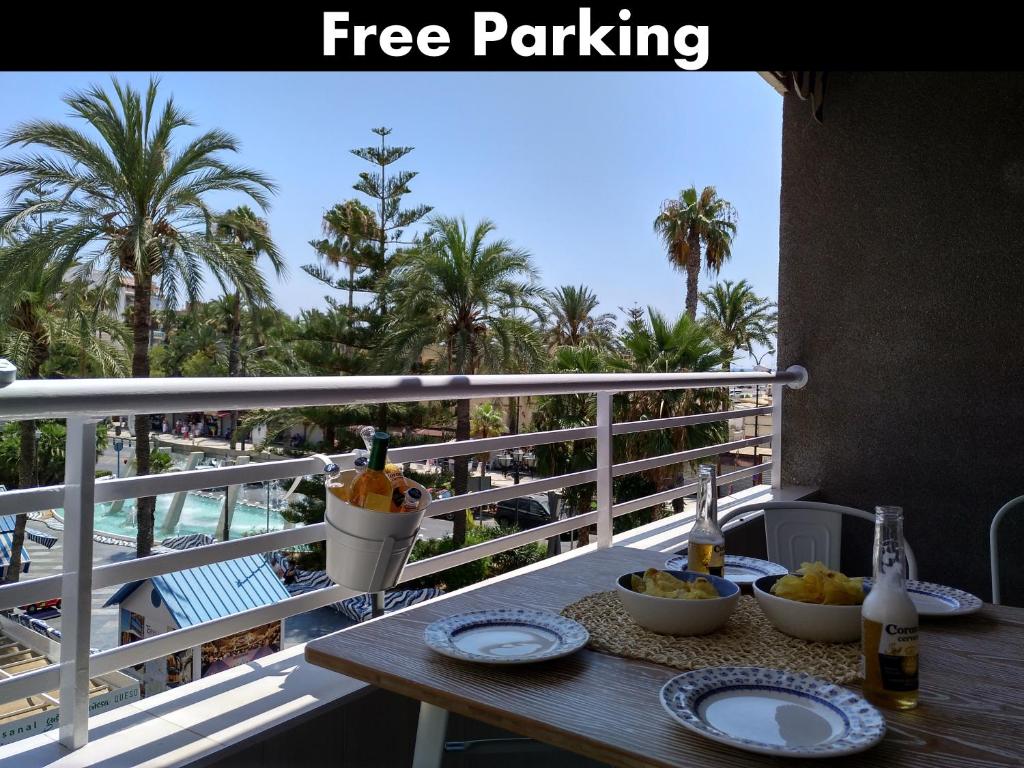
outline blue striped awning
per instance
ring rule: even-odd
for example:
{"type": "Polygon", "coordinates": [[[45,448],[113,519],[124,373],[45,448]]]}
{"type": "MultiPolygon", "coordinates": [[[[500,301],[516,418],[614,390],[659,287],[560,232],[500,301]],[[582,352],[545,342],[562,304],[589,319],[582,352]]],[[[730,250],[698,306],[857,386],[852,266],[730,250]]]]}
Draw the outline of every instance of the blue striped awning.
{"type": "MultiPolygon", "coordinates": [[[[51,548],[58,542],[58,537],[52,534],[45,532],[36,530],[26,527],[25,535],[27,539],[47,548],[51,548]]],[[[2,516],[0,519],[0,533],[13,533],[16,520],[15,516],[2,516]]],[[[10,548],[8,545],[8,553],[10,548]]]]}
{"type": "MultiPolygon", "coordinates": [[[[7,573],[7,569],[10,563],[12,544],[12,534],[5,531],[0,531],[0,578],[6,578],[7,573]]],[[[29,571],[30,559],[27,551],[22,547],[21,556],[21,572],[25,573],[29,571]]]]}

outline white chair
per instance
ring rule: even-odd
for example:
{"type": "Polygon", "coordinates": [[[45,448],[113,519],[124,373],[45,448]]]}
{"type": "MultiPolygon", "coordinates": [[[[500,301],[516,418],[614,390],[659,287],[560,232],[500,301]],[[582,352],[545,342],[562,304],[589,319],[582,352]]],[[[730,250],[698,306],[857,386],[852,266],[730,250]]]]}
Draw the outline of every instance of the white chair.
{"type": "Polygon", "coordinates": [[[998,553],[998,527],[1003,517],[1012,509],[1024,503],[1024,496],[1019,496],[1009,501],[999,509],[994,517],[990,527],[990,556],[992,591],[992,604],[1001,604],[998,553]]]}
{"type": "MultiPolygon", "coordinates": [[[[840,570],[840,548],[843,515],[860,518],[874,523],[876,516],[863,510],[844,506],[808,501],[754,503],[733,509],[720,518],[719,523],[723,527],[731,521],[748,514],[762,512],[765,526],[767,557],[793,571],[803,562],[822,561],[828,568],[840,570]]],[[[917,580],[917,563],[911,547],[906,543],[907,579],[917,580]]]]}

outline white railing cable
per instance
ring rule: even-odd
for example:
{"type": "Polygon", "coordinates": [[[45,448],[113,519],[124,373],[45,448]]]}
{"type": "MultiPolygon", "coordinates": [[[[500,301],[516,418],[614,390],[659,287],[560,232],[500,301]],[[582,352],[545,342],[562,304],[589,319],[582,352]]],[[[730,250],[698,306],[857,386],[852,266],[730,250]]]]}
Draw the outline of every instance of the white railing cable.
{"type": "Polygon", "coordinates": [[[108,379],[46,380],[19,380],[0,390],[0,418],[11,420],[62,418],[72,415],[101,416],[112,413],[162,413],[213,410],[246,410],[259,408],[381,403],[587,393],[602,391],[639,391],[704,388],[779,383],[799,388],[808,380],[805,369],[794,366],[775,374],[756,372],[722,372],[659,374],[548,374],[476,376],[376,376],[108,379]]]}

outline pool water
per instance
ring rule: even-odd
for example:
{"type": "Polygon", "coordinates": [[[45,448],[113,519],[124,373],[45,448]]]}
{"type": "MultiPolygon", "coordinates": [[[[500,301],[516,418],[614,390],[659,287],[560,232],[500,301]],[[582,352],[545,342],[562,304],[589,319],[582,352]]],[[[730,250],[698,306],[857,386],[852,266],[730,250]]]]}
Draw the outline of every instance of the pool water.
{"type": "MultiPolygon", "coordinates": [[[[210,498],[192,493],[187,493],[178,524],[173,534],[164,532],[163,527],[174,494],[156,496],[155,527],[157,540],[165,536],[198,533],[214,535],[225,503],[223,495],[218,498],[210,498]]],[[[133,537],[138,533],[135,518],[135,499],[125,500],[121,510],[111,514],[111,502],[96,504],[95,531],[133,537]]],[[[239,498],[232,516],[231,529],[233,537],[253,532],[266,532],[268,528],[267,508],[245,503],[239,498]]],[[[277,509],[270,509],[269,530],[281,530],[284,526],[284,521],[277,509]]]]}

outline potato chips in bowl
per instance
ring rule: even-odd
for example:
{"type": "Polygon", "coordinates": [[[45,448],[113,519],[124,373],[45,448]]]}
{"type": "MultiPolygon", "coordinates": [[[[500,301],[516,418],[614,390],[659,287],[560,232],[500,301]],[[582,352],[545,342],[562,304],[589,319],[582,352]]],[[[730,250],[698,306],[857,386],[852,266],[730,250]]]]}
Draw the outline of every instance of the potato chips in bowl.
{"type": "Polygon", "coordinates": [[[739,586],[724,578],[686,571],[661,571],[651,568],[645,571],[624,574],[616,581],[617,591],[624,606],[634,621],[645,628],[658,633],[676,635],[700,635],[712,632],[725,623],[735,609],[739,596],[739,586]]]}
{"type": "Polygon", "coordinates": [[[818,562],[803,564],[797,572],[782,576],[765,576],[754,581],[753,592],[762,610],[776,628],[784,633],[801,639],[826,642],[853,642],[860,638],[861,607],[865,594],[862,578],[851,578],[818,562]]]}

